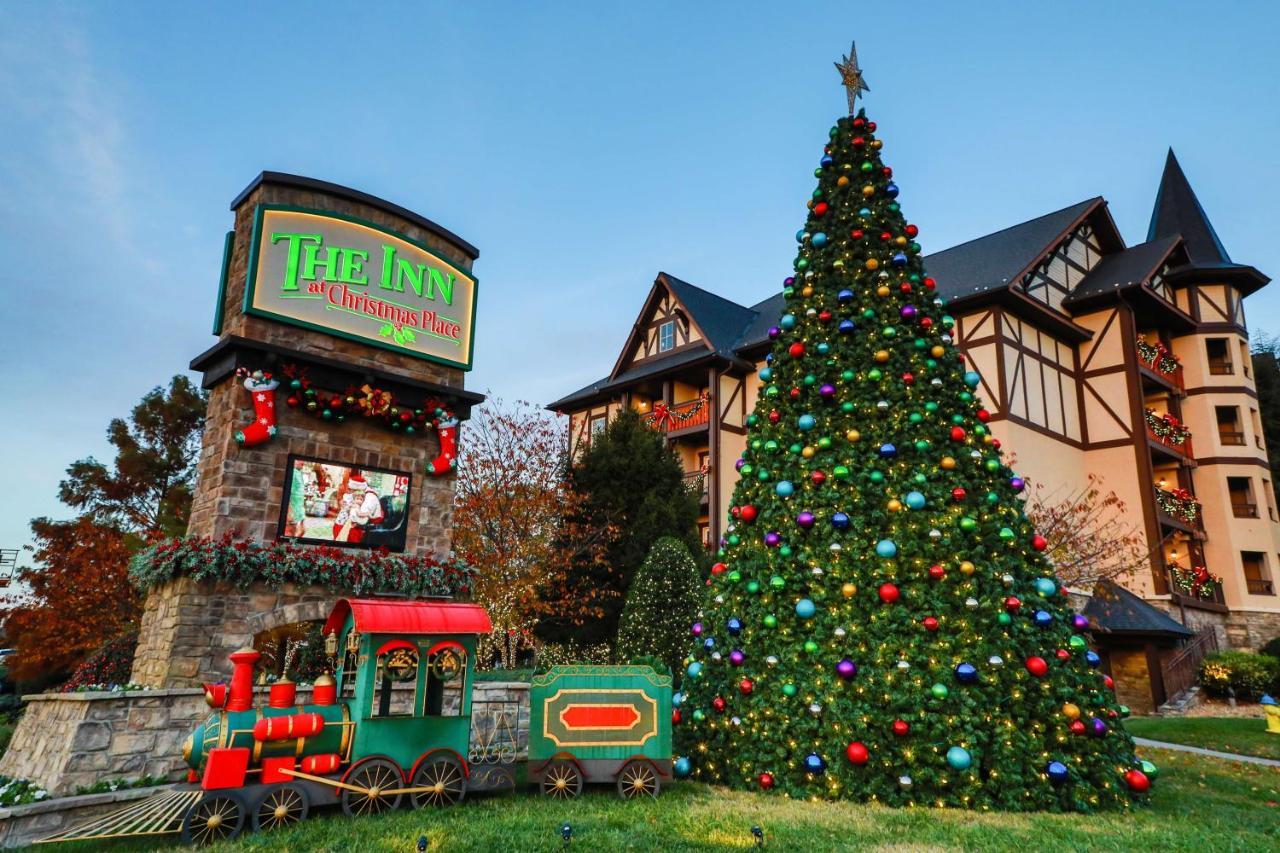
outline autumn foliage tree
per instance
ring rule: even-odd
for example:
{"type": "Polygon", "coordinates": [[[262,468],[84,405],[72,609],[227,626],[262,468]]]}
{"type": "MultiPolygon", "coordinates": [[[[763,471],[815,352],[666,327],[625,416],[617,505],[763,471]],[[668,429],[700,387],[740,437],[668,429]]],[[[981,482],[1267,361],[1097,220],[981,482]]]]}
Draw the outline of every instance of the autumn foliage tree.
{"type": "Polygon", "coordinates": [[[22,569],[18,579],[32,590],[28,602],[7,613],[5,631],[16,650],[9,663],[12,676],[19,681],[45,680],[70,673],[74,666],[109,640],[136,629],[141,609],[141,596],[128,581],[127,568],[131,550],[127,535],[118,529],[84,516],[70,522],[57,522],[42,518],[31,522],[36,541],[34,556],[40,567],[22,569]]]}

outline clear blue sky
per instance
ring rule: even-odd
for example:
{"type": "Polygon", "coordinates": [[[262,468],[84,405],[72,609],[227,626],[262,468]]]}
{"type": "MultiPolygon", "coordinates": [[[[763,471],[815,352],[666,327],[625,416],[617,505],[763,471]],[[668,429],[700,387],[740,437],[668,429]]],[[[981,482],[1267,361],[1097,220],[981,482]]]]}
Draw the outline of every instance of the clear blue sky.
{"type": "MultiPolygon", "coordinates": [[[[208,346],[223,235],[232,224],[228,202],[262,169],[301,173],[361,189],[419,211],[479,246],[480,301],[472,388],[545,403],[606,373],[657,271],[664,270],[742,302],[764,298],[787,272],[825,133],[846,103],[832,64],[855,37],[871,90],[867,103],[926,251],[933,251],[1098,194],[1106,197],[1127,241],[1143,240],[1166,148],[1172,145],[1232,257],[1280,277],[1280,182],[1279,13],[1274,3],[906,3],[842,2],[804,4],[692,3],[254,4],[93,4],[5,3],[0,38],[0,380],[4,486],[0,493],[0,548],[23,544],[32,515],[66,515],[54,496],[65,465],[87,454],[109,459],[104,426],[208,346]]],[[[1252,327],[1280,333],[1280,283],[1247,301],[1252,327]]]]}

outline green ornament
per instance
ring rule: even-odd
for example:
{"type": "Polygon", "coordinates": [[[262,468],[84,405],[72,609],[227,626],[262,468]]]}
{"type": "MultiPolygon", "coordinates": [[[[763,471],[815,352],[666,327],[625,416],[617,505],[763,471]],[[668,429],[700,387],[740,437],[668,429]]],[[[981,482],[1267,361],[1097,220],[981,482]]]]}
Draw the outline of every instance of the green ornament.
{"type": "Polygon", "coordinates": [[[742,576],[740,572],[736,570],[732,570],[727,576],[728,580],[732,583],[736,584],[736,583],[740,582],[742,576]]]}
{"type": "Polygon", "coordinates": [[[792,454],[798,454],[802,451],[803,447],[800,443],[794,443],[789,446],[788,451],[792,454]]]}
{"type": "Polygon", "coordinates": [[[965,517],[960,518],[959,525],[960,529],[966,532],[972,532],[977,529],[977,521],[971,517],[965,517]]]}
{"type": "Polygon", "coordinates": [[[1000,528],[1000,530],[998,535],[1002,541],[1011,541],[1015,539],[1016,535],[1012,529],[1007,527],[1000,528]]]}
{"type": "Polygon", "coordinates": [[[926,451],[930,445],[929,441],[926,439],[920,439],[914,442],[914,446],[917,451],[922,452],[926,451]]]}
{"type": "Polygon", "coordinates": [[[731,546],[735,546],[739,544],[741,540],[737,533],[733,533],[728,536],[727,541],[731,546]]]}
{"type": "Polygon", "coordinates": [[[847,370],[842,371],[841,376],[842,381],[848,382],[852,381],[855,377],[855,373],[851,370],[845,369],[847,370]]]}
{"type": "Polygon", "coordinates": [[[914,424],[920,424],[924,419],[922,414],[918,412],[911,412],[908,416],[909,423],[914,424]]]}
{"type": "Polygon", "coordinates": [[[747,591],[751,594],[758,594],[760,590],[760,585],[758,581],[753,580],[748,582],[747,587],[747,591]]]}
{"type": "Polygon", "coordinates": [[[853,413],[855,407],[852,401],[844,401],[841,405],[841,411],[847,414],[853,413]]]}
{"type": "Polygon", "coordinates": [[[806,653],[812,654],[818,652],[818,644],[812,640],[806,640],[803,647],[806,653]]]}
{"type": "Polygon", "coordinates": [[[770,479],[770,475],[768,471],[764,469],[760,469],[757,474],[757,479],[762,482],[766,482],[770,479]]]}
{"type": "Polygon", "coordinates": [[[322,416],[324,419],[328,419],[332,418],[332,411],[327,408],[322,411],[322,416]]]}
{"type": "Polygon", "coordinates": [[[827,436],[824,436],[819,438],[817,445],[820,449],[828,449],[832,446],[832,442],[831,438],[827,436]]]}
{"type": "Polygon", "coordinates": [[[750,475],[754,470],[753,466],[749,463],[744,463],[741,469],[741,474],[745,477],[750,475]]]}
{"type": "Polygon", "coordinates": [[[772,614],[769,614],[764,617],[763,622],[764,626],[771,629],[776,627],[778,623],[776,616],[772,614]]]}
{"type": "Polygon", "coordinates": [[[880,381],[883,376],[882,372],[877,368],[873,368],[867,374],[868,378],[872,381],[880,381]]]}
{"type": "Polygon", "coordinates": [[[778,442],[772,439],[768,439],[764,444],[765,451],[773,452],[777,450],[779,446],[778,442]]]}
{"type": "Polygon", "coordinates": [[[797,690],[794,684],[788,683],[783,685],[782,691],[788,698],[796,696],[797,690]]]}
{"type": "Polygon", "coordinates": [[[1085,639],[1078,635],[1073,635],[1069,641],[1069,645],[1072,650],[1079,651],[1084,651],[1087,647],[1087,643],[1085,639]]]}
{"type": "Polygon", "coordinates": [[[885,478],[884,474],[877,470],[872,470],[868,476],[871,482],[875,484],[881,484],[884,482],[885,478]]]}
{"type": "Polygon", "coordinates": [[[892,326],[887,326],[882,329],[882,335],[887,338],[892,338],[896,337],[897,333],[896,327],[892,326]]]}
{"type": "Polygon", "coordinates": [[[949,694],[948,688],[943,684],[939,683],[935,683],[930,689],[934,698],[941,700],[947,698],[949,694]]]}
{"type": "Polygon", "coordinates": [[[704,721],[705,717],[705,713],[700,709],[696,709],[693,713],[693,719],[698,722],[704,721]]]}
{"type": "Polygon", "coordinates": [[[770,578],[770,587],[776,590],[782,590],[785,586],[785,581],[781,576],[775,575],[770,578]]]}
{"type": "Polygon", "coordinates": [[[936,413],[939,408],[939,404],[934,401],[930,401],[925,404],[925,408],[927,412],[932,413],[936,413]]]}
{"type": "Polygon", "coordinates": [[[1002,626],[1009,626],[1012,622],[1012,618],[1010,614],[1006,612],[1000,612],[998,615],[998,623],[1002,626]]]}
{"type": "Polygon", "coordinates": [[[811,386],[815,384],[817,380],[816,376],[812,374],[806,374],[803,379],[803,384],[807,386],[811,386]]]}
{"type": "Polygon", "coordinates": [[[1001,465],[999,459],[989,459],[985,461],[984,466],[987,471],[993,473],[999,472],[1001,465]]]}
{"type": "Polygon", "coordinates": [[[993,492],[988,492],[986,496],[986,500],[988,504],[994,506],[1000,504],[1000,497],[997,493],[993,492]]]}
{"type": "Polygon", "coordinates": [[[850,469],[844,465],[836,465],[832,470],[833,475],[836,479],[841,480],[847,479],[850,475],[850,469]]]}
{"type": "Polygon", "coordinates": [[[785,558],[790,558],[793,553],[791,546],[786,544],[784,544],[779,547],[779,555],[785,558]]]}

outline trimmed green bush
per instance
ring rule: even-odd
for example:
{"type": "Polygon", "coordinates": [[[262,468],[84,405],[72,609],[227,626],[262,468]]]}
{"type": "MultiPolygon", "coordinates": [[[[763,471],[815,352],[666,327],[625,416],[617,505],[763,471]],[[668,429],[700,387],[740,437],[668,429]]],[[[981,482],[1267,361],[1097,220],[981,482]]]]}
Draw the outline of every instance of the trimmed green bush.
{"type": "Polygon", "coordinates": [[[1200,683],[1212,696],[1228,696],[1232,689],[1237,699],[1256,699],[1273,688],[1280,677],[1280,660],[1271,656],[1242,651],[1222,651],[1208,654],[1200,665],[1200,683]]]}
{"type": "Polygon", "coordinates": [[[663,537],[655,542],[637,573],[629,591],[619,624],[617,647],[619,661],[623,663],[642,662],[653,666],[660,671],[678,672],[689,642],[689,629],[698,608],[701,582],[700,572],[686,545],[674,537],[663,537]]]}

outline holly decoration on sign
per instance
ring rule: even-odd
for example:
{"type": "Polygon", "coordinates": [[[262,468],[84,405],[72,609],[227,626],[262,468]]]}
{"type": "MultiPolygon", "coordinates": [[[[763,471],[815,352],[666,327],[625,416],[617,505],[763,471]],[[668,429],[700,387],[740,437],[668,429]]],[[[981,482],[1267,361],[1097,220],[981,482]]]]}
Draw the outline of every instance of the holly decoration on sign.
{"type": "Polygon", "coordinates": [[[684,665],[675,732],[679,749],[700,781],[802,797],[847,798],[890,804],[1014,810],[1086,810],[1127,807],[1147,790],[1115,695],[1085,637],[1088,621],[1073,612],[1019,500],[1025,484],[1005,465],[974,390],[982,382],[956,349],[952,320],[922,264],[917,228],[903,218],[891,169],[883,163],[876,124],[860,113],[838,120],[820,157],[792,275],[784,280],[785,312],[773,329],[756,408],[751,416],[727,525],[684,665]]]}

